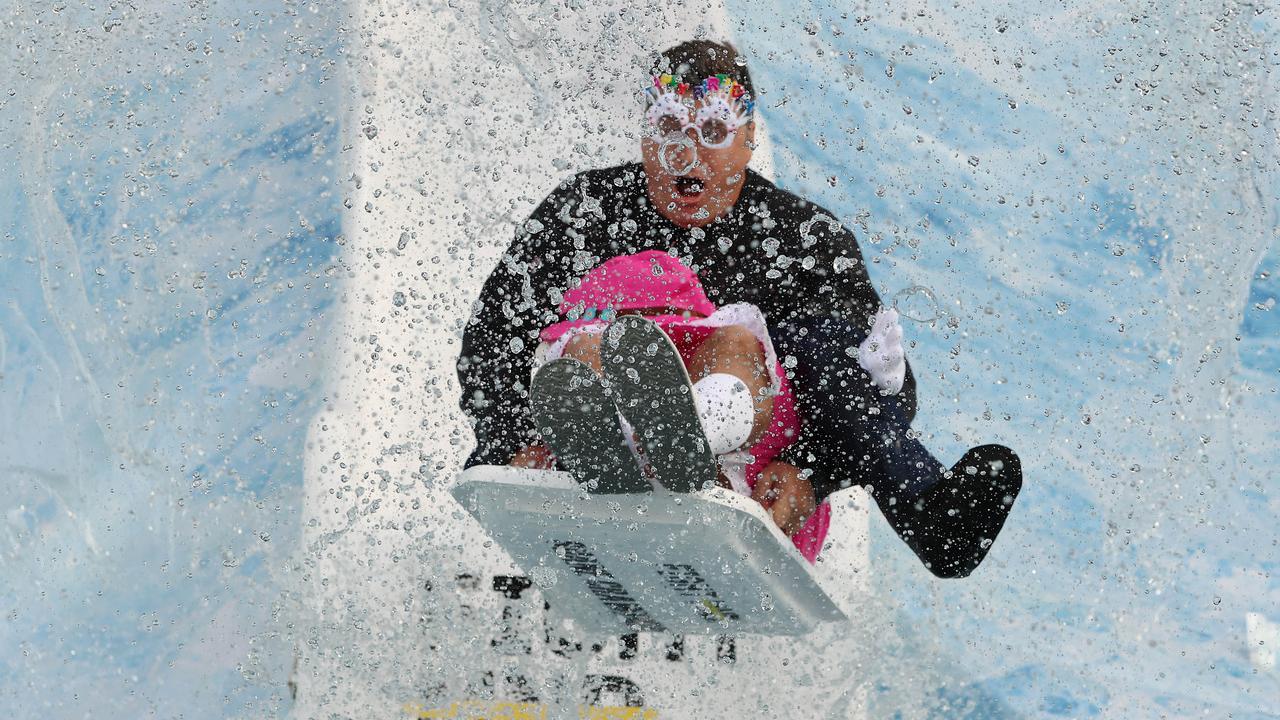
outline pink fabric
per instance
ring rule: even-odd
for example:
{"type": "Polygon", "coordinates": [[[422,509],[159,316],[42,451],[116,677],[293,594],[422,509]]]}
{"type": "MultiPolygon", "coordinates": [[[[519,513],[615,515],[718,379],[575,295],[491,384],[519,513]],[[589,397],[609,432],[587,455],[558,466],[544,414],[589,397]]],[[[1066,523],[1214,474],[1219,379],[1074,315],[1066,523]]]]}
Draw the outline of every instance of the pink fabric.
{"type": "MultiPolygon", "coordinates": [[[[578,286],[566,291],[558,311],[565,319],[544,329],[541,334],[541,340],[552,342],[571,329],[598,321],[605,310],[616,315],[617,311],[662,308],[684,311],[704,317],[715,312],[715,306],[707,297],[695,273],[665,252],[650,250],[632,255],[617,256],[594,268],[584,276],[578,286]]],[[[651,318],[656,321],[684,319],[682,315],[667,315],[651,318]]]]}
{"type": "MultiPolygon", "coordinates": [[[[771,424],[765,434],[750,450],[753,460],[746,470],[747,481],[753,488],[763,469],[779,455],[781,451],[791,444],[800,429],[800,421],[787,377],[781,365],[775,364],[775,373],[780,379],[780,393],[775,397],[771,424]]],[[[807,560],[814,562],[821,548],[829,527],[830,517],[830,507],[827,502],[820,503],[799,532],[792,538],[793,542],[807,560]]]]}
{"type": "MultiPolygon", "coordinates": [[[[560,306],[560,314],[567,317],[571,309],[594,309],[593,317],[562,321],[545,328],[540,335],[545,342],[553,342],[571,329],[600,322],[600,309],[627,310],[666,307],[676,310],[688,310],[702,317],[714,314],[717,308],[708,300],[696,274],[666,253],[652,250],[637,254],[612,258],[588,273],[577,288],[567,291],[560,306]]],[[[762,470],[793,442],[800,429],[800,420],[788,380],[781,364],[775,363],[774,372],[779,381],[779,393],[775,398],[771,424],[759,442],[748,450],[754,459],[745,470],[747,483],[753,488],[762,470]]],[[[698,348],[717,328],[711,326],[690,324],[692,318],[676,315],[650,317],[671,339],[687,366],[698,348]]],[[[792,540],[796,547],[809,562],[814,562],[821,549],[830,524],[830,505],[823,501],[792,540]]]]}

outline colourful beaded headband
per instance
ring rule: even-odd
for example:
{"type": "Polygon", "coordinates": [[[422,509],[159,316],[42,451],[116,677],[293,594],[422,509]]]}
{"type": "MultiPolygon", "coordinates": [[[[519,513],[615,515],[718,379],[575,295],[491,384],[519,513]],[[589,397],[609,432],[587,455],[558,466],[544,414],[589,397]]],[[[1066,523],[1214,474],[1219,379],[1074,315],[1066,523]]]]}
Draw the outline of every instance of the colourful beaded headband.
{"type": "Polygon", "coordinates": [[[649,105],[656,103],[665,95],[673,94],[682,101],[696,101],[711,95],[719,95],[739,109],[742,115],[747,116],[753,112],[754,103],[743,86],[727,74],[719,74],[708,76],[695,86],[685,82],[678,76],[666,74],[652,76],[653,86],[646,89],[649,105]]]}

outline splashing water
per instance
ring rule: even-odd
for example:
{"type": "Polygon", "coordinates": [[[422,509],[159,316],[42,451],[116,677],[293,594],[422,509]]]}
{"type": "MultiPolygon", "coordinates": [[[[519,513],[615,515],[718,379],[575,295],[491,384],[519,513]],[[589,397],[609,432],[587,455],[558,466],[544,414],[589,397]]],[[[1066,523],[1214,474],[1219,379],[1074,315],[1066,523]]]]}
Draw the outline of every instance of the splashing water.
{"type": "Polygon", "coordinates": [[[679,133],[671,133],[663,141],[659,147],[658,154],[659,161],[664,171],[673,176],[682,176],[686,175],[699,165],[697,144],[686,135],[679,133]],[[683,164],[679,164],[679,155],[682,151],[686,153],[687,161],[683,164]]]}
{"type": "Polygon", "coordinates": [[[0,94],[0,123],[20,140],[0,146],[0,163],[19,170],[0,183],[0,482],[6,487],[0,506],[0,702],[13,718],[111,716],[276,716],[287,703],[287,675],[295,641],[279,622],[296,543],[305,423],[319,404],[319,352],[334,294],[344,182],[332,168],[342,144],[333,81],[336,16],[328,11],[296,15],[233,2],[213,7],[151,13],[144,2],[114,9],[110,23],[79,5],[49,9],[21,4],[5,13],[5,67],[18,68],[0,94]],[[223,52],[237,54],[235,73],[219,62],[223,52]]]}
{"type": "MultiPolygon", "coordinates": [[[[571,95],[585,68],[617,63],[587,80],[600,98],[617,97],[634,58],[680,39],[630,7],[575,3],[573,12],[551,12],[537,3],[405,4],[306,6],[273,13],[245,1],[145,17],[134,2],[102,17],[70,5],[52,14],[19,9],[7,17],[6,63],[21,70],[0,95],[0,124],[12,130],[0,216],[0,477],[8,487],[0,528],[0,697],[15,719],[86,716],[109,706],[118,716],[269,717],[285,713],[294,652],[300,715],[398,713],[411,701],[530,696],[548,687],[589,688],[600,702],[672,701],[688,677],[707,677],[697,697],[722,703],[762,651],[790,661],[777,677],[789,690],[837,689],[818,715],[837,716],[866,699],[870,717],[1269,717],[1280,694],[1276,672],[1257,669],[1244,642],[1280,620],[1280,570],[1275,561],[1277,372],[1275,119],[1271,16],[1237,5],[1034,2],[1016,7],[931,4],[914,12],[851,12],[840,3],[729,2],[730,18],[672,23],[694,37],[729,30],[751,66],[775,150],[757,152],[781,185],[861,224],[860,245],[876,287],[903,287],[889,301],[911,321],[963,320],[910,339],[922,406],[914,428],[944,460],[979,442],[1005,442],[1023,455],[1028,487],[984,567],[965,581],[934,582],[876,520],[870,562],[857,573],[860,616],[845,629],[801,641],[641,638],[639,652],[668,652],[653,675],[636,674],[623,638],[585,638],[541,616],[536,592],[446,496],[471,437],[454,404],[457,343],[477,288],[532,205],[572,171],[636,159],[635,118],[571,95]],[[318,358],[331,346],[333,390],[321,389],[318,358]],[[436,679],[462,668],[472,686],[439,690],[436,679]],[[521,644],[536,637],[554,677],[521,644]],[[608,661],[617,672],[605,682],[589,663],[608,661]]],[[[698,148],[684,135],[659,153],[672,176],[693,171],[698,148]]],[[[532,568],[535,588],[570,581],[550,569],[532,568]]]]}
{"type": "Polygon", "coordinates": [[[904,288],[895,293],[891,299],[891,306],[898,311],[901,317],[920,323],[933,323],[944,317],[947,313],[941,306],[932,290],[923,286],[916,285],[904,288]]]}

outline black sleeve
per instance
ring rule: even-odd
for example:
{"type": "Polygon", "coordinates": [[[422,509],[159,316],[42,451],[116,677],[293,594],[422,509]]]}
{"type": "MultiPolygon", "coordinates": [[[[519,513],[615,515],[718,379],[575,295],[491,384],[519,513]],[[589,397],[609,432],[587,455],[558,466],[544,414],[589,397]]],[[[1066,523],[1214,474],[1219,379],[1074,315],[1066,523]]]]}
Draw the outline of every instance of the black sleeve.
{"type": "MultiPolygon", "coordinates": [[[[864,329],[850,345],[861,343],[870,330],[872,317],[885,305],[871,283],[866,264],[854,233],[832,218],[824,228],[830,235],[825,241],[819,239],[819,246],[825,246],[828,254],[828,265],[832,270],[827,282],[831,287],[831,305],[853,325],[864,329]]],[[[906,428],[912,423],[916,414],[916,382],[909,362],[904,357],[905,369],[904,383],[898,394],[883,399],[885,405],[891,406],[896,418],[895,424],[906,428]]],[[[814,216],[826,215],[819,207],[814,216]]],[[[821,287],[816,295],[821,297],[821,287]]],[[[857,359],[850,358],[856,365],[857,359]]],[[[821,221],[813,224],[823,225],[821,221]]]]}
{"type": "Polygon", "coordinates": [[[882,303],[870,280],[865,262],[855,235],[824,210],[813,205],[811,219],[797,227],[803,253],[806,243],[812,248],[814,265],[804,284],[809,286],[803,294],[803,312],[808,315],[835,314],[843,317],[855,324],[870,327],[870,319],[880,308],[882,303]]]}
{"type": "Polygon", "coordinates": [[[465,466],[508,463],[514,454],[537,438],[529,411],[528,392],[533,358],[541,328],[553,321],[555,306],[548,291],[554,286],[554,259],[559,257],[558,247],[565,242],[567,229],[561,219],[571,188],[566,183],[550,195],[516,231],[515,238],[484,285],[464,332],[457,370],[461,390],[460,407],[473,425],[477,444],[465,466]]]}

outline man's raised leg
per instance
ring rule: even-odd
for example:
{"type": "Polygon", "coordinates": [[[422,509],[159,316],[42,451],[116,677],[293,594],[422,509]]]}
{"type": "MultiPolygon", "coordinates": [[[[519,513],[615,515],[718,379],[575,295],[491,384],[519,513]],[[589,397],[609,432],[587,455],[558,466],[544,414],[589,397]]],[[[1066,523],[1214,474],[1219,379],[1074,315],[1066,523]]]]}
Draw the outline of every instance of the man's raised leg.
{"type": "Polygon", "coordinates": [[[813,458],[805,466],[814,471],[814,483],[819,499],[850,483],[867,485],[891,526],[932,572],[943,577],[963,577],[976,568],[992,545],[1021,487],[1021,463],[1011,450],[994,444],[973,448],[954,466],[948,470],[908,430],[915,413],[915,382],[908,366],[905,385],[897,395],[883,396],[856,362],[856,350],[867,331],[858,324],[826,315],[796,320],[774,328],[773,339],[781,354],[794,356],[792,387],[806,428],[791,457],[813,458]]]}

